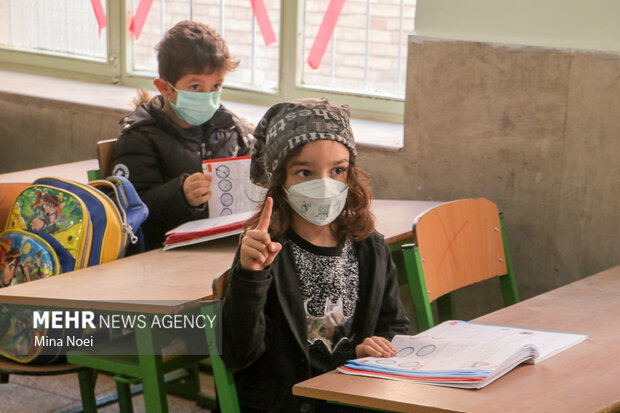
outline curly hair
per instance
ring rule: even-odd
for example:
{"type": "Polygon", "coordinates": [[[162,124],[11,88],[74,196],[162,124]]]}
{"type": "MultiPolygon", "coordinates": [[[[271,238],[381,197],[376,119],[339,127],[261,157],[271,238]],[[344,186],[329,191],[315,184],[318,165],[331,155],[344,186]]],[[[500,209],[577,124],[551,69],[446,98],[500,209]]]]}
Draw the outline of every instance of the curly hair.
{"type": "MultiPolygon", "coordinates": [[[[354,241],[360,241],[368,237],[375,230],[375,220],[370,208],[372,197],[371,191],[369,187],[370,181],[368,174],[355,165],[355,160],[351,160],[347,172],[348,195],[343,210],[336,220],[329,224],[331,228],[338,237],[350,236],[354,241]]],[[[290,206],[283,186],[286,180],[286,165],[289,158],[301,152],[302,146],[291,151],[285,161],[281,163],[279,168],[274,171],[265,199],[269,197],[273,197],[273,207],[269,230],[275,235],[282,235],[292,227],[293,217],[295,213],[290,206]]],[[[257,211],[245,224],[245,230],[255,228],[258,224],[261,213],[264,207],[264,200],[259,205],[257,211]]]]}
{"type": "Polygon", "coordinates": [[[156,47],[159,70],[159,76],[174,85],[179,79],[188,74],[209,74],[222,69],[228,72],[235,69],[239,64],[238,60],[230,55],[226,42],[215,30],[204,24],[197,22],[185,20],[178,23],[168,31],[156,47]]]}

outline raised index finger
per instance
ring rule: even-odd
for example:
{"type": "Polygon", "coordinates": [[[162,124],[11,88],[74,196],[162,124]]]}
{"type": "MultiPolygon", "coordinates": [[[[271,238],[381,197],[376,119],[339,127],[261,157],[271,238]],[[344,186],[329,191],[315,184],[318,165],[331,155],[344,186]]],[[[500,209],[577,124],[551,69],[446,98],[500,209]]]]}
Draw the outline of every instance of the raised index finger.
{"type": "Polygon", "coordinates": [[[269,225],[272,212],[273,203],[273,199],[271,197],[267,197],[264,204],[258,224],[256,229],[261,231],[268,232],[269,225]]]}

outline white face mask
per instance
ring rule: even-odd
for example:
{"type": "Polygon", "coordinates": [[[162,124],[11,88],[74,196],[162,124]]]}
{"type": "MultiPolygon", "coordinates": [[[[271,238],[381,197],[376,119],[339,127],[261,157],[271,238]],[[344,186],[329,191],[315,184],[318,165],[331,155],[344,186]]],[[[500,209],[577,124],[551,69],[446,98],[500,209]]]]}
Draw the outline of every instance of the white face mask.
{"type": "Polygon", "coordinates": [[[288,202],[292,209],[308,221],[319,226],[323,226],[327,225],[333,221],[339,216],[343,209],[348,195],[348,189],[345,183],[340,181],[329,178],[320,178],[296,184],[290,186],[288,190],[284,189],[287,195],[288,202]]]}

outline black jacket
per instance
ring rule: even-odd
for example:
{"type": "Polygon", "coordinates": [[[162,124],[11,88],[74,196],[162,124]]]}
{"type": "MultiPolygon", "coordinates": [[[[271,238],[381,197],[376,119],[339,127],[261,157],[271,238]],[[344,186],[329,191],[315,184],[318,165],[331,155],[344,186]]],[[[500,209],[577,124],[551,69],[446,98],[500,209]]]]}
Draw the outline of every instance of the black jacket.
{"type": "Polygon", "coordinates": [[[122,133],[114,148],[112,167],[113,174],[126,176],[130,180],[149,209],[149,216],[143,225],[147,249],[161,247],[165,237],[165,232],[187,221],[208,217],[208,209],[205,204],[197,208],[190,206],[185,199],[182,186],[186,177],[202,170],[201,160],[249,155],[253,141],[252,126],[221,106],[210,120],[200,126],[204,132],[203,143],[194,137],[190,131],[177,126],[163,110],[164,98],[160,95],[142,104],[132,113],[120,121],[122,133]]]}
{"type": "MultiPolygon", "coordinates": [[[[282,249],[272,264],[262,271],[245,271],[240,266],[238,256],[234,260],[223,299],[222,318],[223,358],[227,366],[235,372],[235,382],[241,405],[272,412],[312,412],[314,401],[292,395],[293,385],[321,372],[311,372],[307,339],[307,323],[290,241],[285,239],[274,239],[282,243],[282,249]]],[[[352,344],[350,358],[355,358],[354,347],[367,337],[375,335],[390,339],[396,334],[407,334],[409,323],[400,300],[396,269],[387,246],[381,235],[375,232],[363,241],[355,243],[359,266],[359,298],[354,317],[352,344]]],[[[334,369],[347,360],[332,360],[334,369]]]]}

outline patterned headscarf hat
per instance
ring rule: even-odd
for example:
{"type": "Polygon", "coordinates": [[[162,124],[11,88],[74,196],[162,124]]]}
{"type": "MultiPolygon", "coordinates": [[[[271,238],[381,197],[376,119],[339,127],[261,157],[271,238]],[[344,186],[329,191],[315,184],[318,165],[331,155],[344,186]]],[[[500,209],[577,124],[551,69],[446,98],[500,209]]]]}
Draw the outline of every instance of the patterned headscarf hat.
{"type": "Polygon", "coordinates": [[[253,151],[250,176],[253,183],[262,186],[267,186],[273,174],[281,165],[287,157],[290,151],[307,143],[319,140],[330,140],[340,142],[348,148],[352,161],[357,155],[353,134],[349,121],[350,115],[348,105],[335,104],[331,103],[325,98],[318,99],[312,98],[306,98],[279,103],[273,106],[268,110],[260,121],[254,132],[256,140],[253,151]]]}

